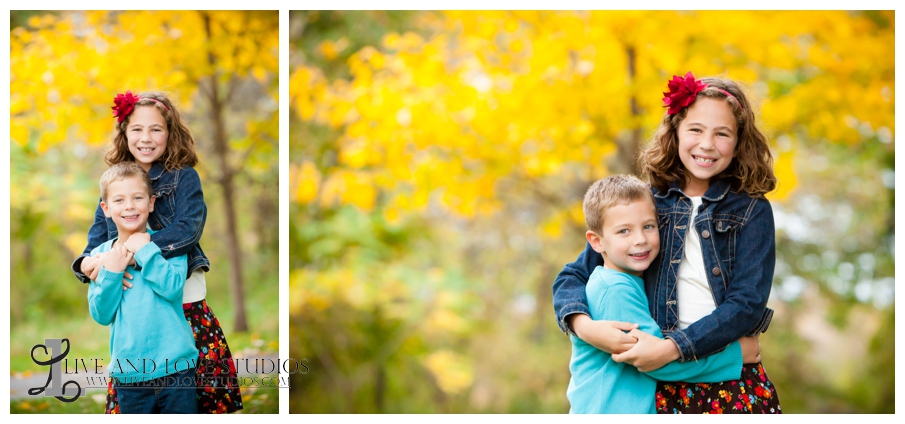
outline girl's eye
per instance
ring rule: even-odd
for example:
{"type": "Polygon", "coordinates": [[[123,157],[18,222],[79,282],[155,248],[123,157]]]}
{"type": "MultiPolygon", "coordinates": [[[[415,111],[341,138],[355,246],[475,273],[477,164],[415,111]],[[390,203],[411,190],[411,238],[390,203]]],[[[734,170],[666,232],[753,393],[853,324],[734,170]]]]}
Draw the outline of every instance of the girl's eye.
{"type": "Polygon", "coordinates": [[[617,234],[627,234],[628,232],[628,230],[626,229],[619,229],[621,230],[617,231],[617,234]]]}
{"type": "Polygon", "coordinates": [[[656,229],[656,225],[650,224],[648,224],[643,227],[647,230],[656,229]]]}

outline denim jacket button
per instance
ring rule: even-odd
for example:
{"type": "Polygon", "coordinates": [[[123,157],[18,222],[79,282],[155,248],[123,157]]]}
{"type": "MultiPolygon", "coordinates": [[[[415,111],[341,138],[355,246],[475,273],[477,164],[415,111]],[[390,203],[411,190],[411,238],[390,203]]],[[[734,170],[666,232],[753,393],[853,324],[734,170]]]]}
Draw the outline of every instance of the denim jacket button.
{"type": "Polygon", "coordinates": [[[710,232],[708,230],[704,230],[703,232],[702,230],[701,236],[705,239],[709,238],[710,236],[710,232]]]}
{"type": "Polygon", "coordinates": [[[721,270],[717,267],[716,267],[712,269],[712,274],[716,276],[719,276],[721,274],[721,270]]]}

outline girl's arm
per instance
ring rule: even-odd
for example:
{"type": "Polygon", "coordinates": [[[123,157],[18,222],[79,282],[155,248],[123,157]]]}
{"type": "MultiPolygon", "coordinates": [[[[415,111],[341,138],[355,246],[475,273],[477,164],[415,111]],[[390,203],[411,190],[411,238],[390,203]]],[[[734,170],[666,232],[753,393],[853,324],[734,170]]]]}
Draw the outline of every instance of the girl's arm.
{"type": "Polygon", "coordinates": [[[603,257],[591,248],[590,244],[586,243],[585,249],[574,262],[567,264],[557,277],[553,285],[553,302],[557,320],[561,330],[568,334],[574,334],[584,341],[599,349],[608,353],[616,353],[623,352],[634,345],[635,339],[624,332],[637,327],[632,323],[604,320],[596,321],[591,319],[588,307],[588,303],[585,291],[588,279],[595,268],[599,265],[603,265],[603,257]]]}
{"type": "Polygon", "coordinates": [[[203,196],[200,179],[193,167],[185,167],[179,170],[169,171],[176,173],[176,181],[174,221],[161,228],[153,228],[155,232],[151,237],[151,241],[158,246],[164,258],[168,259],[188,254],[195,245],[200,241],[205,223],[207,211],[203,196]]]}
{"type": "Polygon", "coordinates": [[[100,205],[101,199],[99,199],[93,223],[88,232],[88,242],[82,254],[73,261],[71,268],[75,276],[84,283],[92,281],[82,271],[82,262],[85,257],[93,256],[88,253],[109,239],[108,236],[106,218],[100,205]]]}
{"type": "Polygon", "coordinates": [[[710,314],[702,318],[685,329],[678,329],[667,335],[675,342],[681,353],[681,361],[695,360],[709,355],[748,334],[756,327],[761,325],[772,284],[775,261],[775,230],[772,209],[768,201],[764,199],[753,199],[751,211],[745,222],[738,230],[734,266],[731,272],[732,280],[727,282],[725,300],[710,314]]]}
{"type": "Polygon", "coordinates": [[[565,319],[572,314],[582,314],[590,316],[585,290],[588,279],[595,268],[599,265],[603,265],[602,256],[591,248],[590,244],[586,242],[586,247],[575,261],[566,265],[556,278],[552,286],[553,294],[553,304],[558,324],[562,332],[571,333],[571,329],[565,319]]]}

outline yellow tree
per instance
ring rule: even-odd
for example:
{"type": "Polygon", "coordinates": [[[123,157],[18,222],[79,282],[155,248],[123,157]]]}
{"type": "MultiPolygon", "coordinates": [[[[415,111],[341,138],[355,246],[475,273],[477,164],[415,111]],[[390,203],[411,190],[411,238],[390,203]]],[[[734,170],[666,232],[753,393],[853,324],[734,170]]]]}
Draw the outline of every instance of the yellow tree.
{"type": "MultiPolygon", "coordinates": [[[[423,17],[429,36],[387,33],[379,46],[362,48],[348,60],[351,78],[328,81],[315,67],[301,63],[290,76],[292,103],[299,118],[335,128],[341,133],[335,141],[337,162],[316,167],[311,159],[293,167],[295,198],[298,202],[351,203],[370,211],[380,192],[386,193],[389,216],[408,210],[424,210],[432,193],[441,193],[440,203],[465,216],[497,209],[497,186],[505,179],[529,180],[561,173],[565,164],[580,164],[588,181],[608,172],[632,172],[632,159],[645,135],[657,125],[663,111],[659,93],[670,76],[692,70],[698,75],[724,75],[749,85],[771,139],[807,137],[840,142],[865,139],[858,129],[866,122],[874,133],[895,130],[892,102],[894,64],[888,54],[893,41],[893,25],[879,26],[877,20],[893,21],[891,12],[874,17],[844,12],[719,11],[715,12],[629,11],[571,12],[453,12],[423,17]],[[849,116],[850,125],[840,125],[841,116],[849,116]]],[[[773,198],[784,198],[795,186],[791,145],[776,146],[778,172],[782,185],[773,198]]],[[[335,42],[328,40],[320,51],[328,55],[335,42]]]]}
{"type": "MultiPolygon", "coordinates": [[[[212,178],[222,190],[230,271],[230,285],[236,308],[236,331],[246,331],[242,273],[242,256],[237,229],[235,178],[242,172],[253,172],[247,161],[268,154],[273,158],[277,141],[278,14],[273,11],[120,11],[85,11],[31,16],[26,26],[10,30],[11,141],[40,154],[67,141],[80,140],[89,145],[99,146],[108,142],[112,130],[110,104],[114,94],[126,91],[164,90],[174,93],[180,107],[193,116],[203,117],[203,132],[196,127],[194,132],[199,148],[208,149],[216,157],[212,178]]],[[[271,169],[276,162],[272,160],[264,168],[271,169]]]]}

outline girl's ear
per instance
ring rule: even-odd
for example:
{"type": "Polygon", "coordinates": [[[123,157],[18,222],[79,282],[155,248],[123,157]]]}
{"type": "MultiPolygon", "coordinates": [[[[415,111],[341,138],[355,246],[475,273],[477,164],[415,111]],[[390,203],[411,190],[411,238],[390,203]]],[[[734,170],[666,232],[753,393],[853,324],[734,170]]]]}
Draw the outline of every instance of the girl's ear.
{"type": "Polygon", "coordinates": [[[104,213],[105,217],[111,217],[110,213],[109,213],[107,204],[103,201],[102,202],[101,200],[100,205],[104,213]]]}
{"type": "Polygon", "coordinates": [[[155,195],[151,195],[149,199],[149,212],[153,212],[154,203],[156,199],[156,197],[155,195]]]}
{"type": "Polygon", "coordinates": [[[600,236],[595,233],[591,231],[586,231],[586,238],[589,243],[594,251],[598,253],[603,254],[604,250],[600,236]]]}

